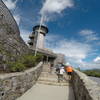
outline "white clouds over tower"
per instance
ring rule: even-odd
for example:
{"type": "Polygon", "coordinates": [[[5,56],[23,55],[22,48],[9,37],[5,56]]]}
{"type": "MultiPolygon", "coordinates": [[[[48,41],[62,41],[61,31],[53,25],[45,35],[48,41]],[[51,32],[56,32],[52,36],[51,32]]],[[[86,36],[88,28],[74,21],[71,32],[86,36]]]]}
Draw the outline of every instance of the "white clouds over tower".
{"type": "Polygon", "coordinates": [[[46,17],[50,17],[47,15],[51,15],[52,16],[54,14],[59,14],[64,10],[67,8],[72,8],[74,5],[73,0],[46,0],[43,5],[43,6],[40,11],[40,14],[45,17],[45,20],[49,19],[48,20],[50,19],[46,17]]]}

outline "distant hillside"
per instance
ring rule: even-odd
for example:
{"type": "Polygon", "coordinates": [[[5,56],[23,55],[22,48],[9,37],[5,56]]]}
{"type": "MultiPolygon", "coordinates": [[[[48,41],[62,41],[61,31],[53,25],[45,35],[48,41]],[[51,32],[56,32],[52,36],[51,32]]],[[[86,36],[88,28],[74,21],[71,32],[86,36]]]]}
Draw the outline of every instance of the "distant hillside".
{"type": "Polygon", "coordinates": [[[92,70],[88,70],[82,71],[82,72],[89,76],[100,77],[100,69],[90,69],[92,70]]]}

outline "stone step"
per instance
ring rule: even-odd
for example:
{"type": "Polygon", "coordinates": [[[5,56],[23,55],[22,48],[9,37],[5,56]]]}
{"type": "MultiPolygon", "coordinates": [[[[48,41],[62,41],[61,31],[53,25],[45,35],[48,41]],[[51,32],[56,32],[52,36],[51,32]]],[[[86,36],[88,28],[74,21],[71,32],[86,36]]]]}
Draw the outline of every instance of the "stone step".
{"type": "Polygon", "coordinates": [[[57,78],[57,75],[53,75],[45,74],[41,74],[40,77],[44,77],[53,78],[57,78]]]}
{"type": "Polygon", "coordinates": [[[43,66],[43,69],[39,78],[37,82],[42,84],[53,85],[64,86],[69,85],[69,82],[68,77],[65,72],[64,77],[63,82],[62,80],[59,84],[58,81],[58,77],[53,69],[52,73],[50,73],[50,70],[48,66],[43,66]]]}
{"type": "Polygon", "coordinates": [[[69,86],[71,84],[68,82],[65,83],[61,82],[56,82],[44,81],[39,81],[36,83],[43,84],[49,85],[62,86],[69,86]]]}
{"type": "MultiPolygon", "coordinates": [[[[58,79],[58,76],[55,74],[47,74],[43,73],[40,75],[40,79],[41,77],[44,78],[53,78],[58,79]]],[[[64,75],[63,77],[67,80],[68,80],[68,76],[64,75]]]]}
{"type": "MultiPolygon", "coordinates": [[[[37,80],[40,81],[47,82],[51,82],[54,83],[59,81],[56,79],[45,79],[41,78],[37,80]]],[[[69,81],[64,80],[62,81],[60,82],[62,83],[68,83],[69,81]]]]}
{"type": "MultiPolygon", "coordinates": [[[[49,77],[39,77],[38,81],[39,80],[43,80],[48,81],[58,81],[58,78],[52,77],[53,78],[49,77]]],[[[64,78],[63,81],[64,82],[68,82],[69,80],[64,78]]]]}
{"type": "Polygon", "coordinates": [[[57,79],[53,78],[46,78],[42,77],[37,80],[39,81],[48,81],[53,82],[57,82],[57,79]]]}

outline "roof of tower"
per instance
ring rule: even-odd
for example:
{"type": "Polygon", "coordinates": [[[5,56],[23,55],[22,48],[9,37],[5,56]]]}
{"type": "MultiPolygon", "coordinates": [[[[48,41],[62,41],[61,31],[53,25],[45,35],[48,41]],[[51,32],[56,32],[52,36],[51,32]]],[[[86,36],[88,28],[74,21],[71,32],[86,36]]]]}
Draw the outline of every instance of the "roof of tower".
{"type": "MultiPolygon", "coordinates": [[[[46,31],[47,34],[48,32],[49,31],[47,27],[43,25],[41,25],[41,28],[44,28],[46,31]]],[[[39,30],[40,25],[37,25],[33,27],[33,31],[34,31],[38,28],[39,30]]]]}

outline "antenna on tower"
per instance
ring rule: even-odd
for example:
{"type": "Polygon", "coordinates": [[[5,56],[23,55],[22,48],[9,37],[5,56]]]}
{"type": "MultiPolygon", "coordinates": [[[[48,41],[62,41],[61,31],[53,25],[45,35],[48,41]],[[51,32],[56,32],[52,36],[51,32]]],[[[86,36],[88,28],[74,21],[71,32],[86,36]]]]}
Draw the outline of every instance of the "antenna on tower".
{"type": "Polygon", "coordinates": [[[37,38],[35,50],[35,55],[36,57],[37,53],[38,47],[37,49],[38,45],[38,39],[40,32],[41,28],[44,18],[44,16],[42,14],[40,21],[39,29],[37,33],[37,38]]]}

